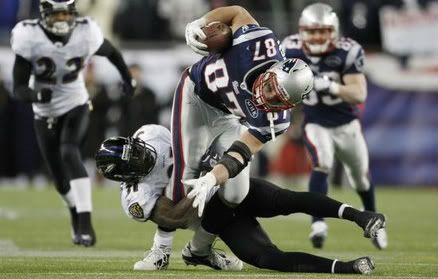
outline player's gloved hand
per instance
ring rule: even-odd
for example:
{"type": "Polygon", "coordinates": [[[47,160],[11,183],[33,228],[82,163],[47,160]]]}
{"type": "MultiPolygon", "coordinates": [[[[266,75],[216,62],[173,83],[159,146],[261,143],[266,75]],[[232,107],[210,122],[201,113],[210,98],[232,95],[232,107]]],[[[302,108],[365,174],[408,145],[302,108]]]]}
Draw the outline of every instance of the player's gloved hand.
{"type": "Polygon", "coordinates": [[[192,190],[188,193],[187,197],[191,199],[194,198],[193,205],[192,203],[193,208],[198,208],[198,216],[200,217],[202,216],[208,194],[216,184],[216,178],[213,173],[209,172],[205,175],[197,179],[190,179],[182,182],[184,185],[192,187],[192,190]]]}
{"type": "Polygon", "coordinates": [[[53,91],[49,88],[43,88],[38,92],[37,92],[34,100],[33,100],[34,102],[43,103],[49,103],[51,100],[53,91]]]}
{"type": "Polygon", "coordinates": [[[137,83],[135,79],[131,79],[130,82],[124,82],[122,85],[122,89],[124,96],[131,97],[133,96],[137,86],[137,83]]]}
{"type": "Polygon", "coordinates": [[[206,39],[206,35],[204,33],[201,28],[205,26],[206,26],[207,22],[204,18],[201,18],[187,24],[185,29],[185,33],[186,43],[193,51],[199,54],[204,56],[208,56],[209,53],[207,49],[207,45],[206,45],[197,40],[199,39],[203,39],[202,40],[206,39]]]}
{"type": "Polygon", "coordinates": [[[339,84],[331,80],[328,76],[324,75],[318,75],[314,77],[314,85],[313,89],[318,92],[327,92],[333,95],[335,95],[339,94],[339,84]]]}

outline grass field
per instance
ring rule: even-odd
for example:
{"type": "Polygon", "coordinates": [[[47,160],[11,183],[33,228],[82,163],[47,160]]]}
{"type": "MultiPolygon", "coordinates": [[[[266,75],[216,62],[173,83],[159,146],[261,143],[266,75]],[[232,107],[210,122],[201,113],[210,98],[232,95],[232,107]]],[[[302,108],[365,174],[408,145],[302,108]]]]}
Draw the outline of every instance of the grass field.
{"type": "MultiPolygon", "coordinates": [[[[174,242],[174,248],[170,265],[167,271],[148,272],[132,272],[133,263],[143,257],[143,252],[151,246],[155,226],[149,223],[143,224],[132,221],[125,217],[120,206],[118,189],[94,189],[94,222],[98,237],[97,247],[91,248],[74,247],[70,242],[68,214],[62,203],[53,189],[39,191],[33,190],[17,191],[7,187],[0,187],[0,278],[189,278],[375,278],[438,278],[438,189],[428,189],[382,188],[378,190],[378,202],[380,210],[386,214],[388,219],[387,229],[391,246],[386,251],[379,251],[374,248],[368,239],[363,238],[361,230],[355,224],[339,220],[329,220],[329,236],[324,251],[312,249],[307,237],[309,230],[309,220],[307,216],[300,214],[261,221],[277,246],[284,250],[309,252],[324,256],[347,260],[366,255],[372,256],[376,264],[376,272],[370,276],[345,276],[325,274],[303,274],[281,273],[258,269],[245,264],[242,272],[218,272],[202,267],[185,266],[180,256],[180,251],[191,236],[191,231],[179,231],[174,242]]],[[[333,197],[359,207],[358,197],[348,189],[332,192],[333,197]]],[[[223,243],[218,241],[216,246],[227,250],[223,243]]]]}

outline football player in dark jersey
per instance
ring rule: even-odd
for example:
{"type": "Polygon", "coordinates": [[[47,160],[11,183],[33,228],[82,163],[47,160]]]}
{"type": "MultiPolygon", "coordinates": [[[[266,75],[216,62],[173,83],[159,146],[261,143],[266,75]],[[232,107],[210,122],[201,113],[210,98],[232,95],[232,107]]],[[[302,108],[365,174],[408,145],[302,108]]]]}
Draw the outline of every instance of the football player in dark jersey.
{"type": "MultiPolygon", "coordinates": [[[[198,208],[198,214],[202,215],[207,194],[216,185],[221,185],[219,193],[223,197],[225,210],[229,207],[235,207],[245,198],[249,189],[249,167],[252,156],[262,148],[265,143],[282,134],[290,124],[290,109],[308,93],[313,85],[313,75],[307,64],[298,59],[285,59],[276,36],[270,29],[260,26],[254,18],[241,6],[218,7],[186,26],[186,42],[196,52],[202,55],[207,55],[185,70],[176,89],[174,97],[171,128],[172,132],[172,149],[174,153],[174,166],[172,182],[174,202],[185,196],[187,187],[193,187],[189,197],[195,197],[193,205],[198,208]],[[206,36],[201,29],[215,20],[230,26],[232,33],[231,45],[221,53],[209,53],[206,45],[200,42],[206,36]],[[223,135],[218,143],[228,151],[213,170],[198,178],[198,160],[211,141],[218,133],[223,135]]],[[[205,231],[204,235],[196,233],[186,248],[195,254],[206,254],[202,247],[207,235],[212,235],[205,231]]]]}
{"type": "MultiPolygon", "coordinates": [[[[365,237],[375,237],[376,232],[385,225],[385,217],[377,213],[357,210],[346,204],[341,203],[318,193],[302,192],[294,192],[280,188],[264,180],[251,178],[248,194],[237,207],[218,210],[217,204],[222,203],[218,188],[211,188],[208,194],[209,198],[201,220],[203,226],[209,231],[218,235],[241,260],[257,267],[287,272],[353,273],[370,274],[374,268],[374,264],[369,257],[361,257],[355,260],[344,262],[299,252],[284,252],[276,247],[258,222],[256,217],[263,217],[267,218],[301,212],[321,217],[339,218],[353,221],[363,229],[365,237]]],[[[158,196],[153,192],[156,187],[160,188],[159,183],[169,183],[170,179],[163,171],[160,182],[157,178],[165,165],[149,158],[167,158],[169,149],[160,147],[160,141],[171,142],[164,133],[159,137],[154,135],[148,136],[148,142],[144,142],[141,138],[146,139],[145,134],[137,133],[133,138],[111,138],[104,141],[96,154],[97,169],[108,179],[127,182],[122,184],[122,202],[129,217],[141,222],[150,220],[163,227],[171,229],[192,227],[194,223],[198,223],[196,213],[192,208],[192,199],[184,198],[176,204],[162,194],[158,196]],[[163,180],[163,174],[167,180],[163,180]],[[136,207],[135,211],[130,209],[136,207]]],[[[224,149],[219,143],[223,134],[215,138],[208,149],[198,162],[200,172],[210,171],[222,156],[224,149]]],[[[205,258],[196,257],[185,247],[183,251],[183,259],[188,264],[205,264],[205,258]]],[[[155,262],[162,270],[168,266],[170,254],[156,254],[155,262]]],[[[146,131],[150,125],[146,125],[141,129],[146,131]]],[[[146,257],[143,261],[150,261],[146,257]]]]}
{"type": "MultiPolygon", "coordinates": [[[[335,158],[339,159],[344,165],[349,183],[357,192],[361,199],[365,210],[376,211],[374,187],[369,174],[369,157],[367,147],[360,124],[358,105],[364,103],[367,95],[366,79],[363,72],[364,58],[364,52],[361,46],[351,39],[339,36],[339,21],[337,15],[329,5],[317,3],[307,6],[302,12],[299,21],[299,33],[285,38],[282,44],[285,50],[286,57],[300,58],[309,64],[315,76],[313,89],[303,102],[304,108],[304,139],[313,162],[313,169],[308,187],[311,192],[327,194],[328,188],[327,177],[333,166],[335,158]]],[[[327,236],[327,226],[323,219],[315,216],[312,220],[310,238],[314,247],[321,248],[327,236]]],[[[387,248],[387,237],[386,232],[383,228],[372,242],[377,248],[382,249],[387,248]]]]}
{"type": "Polygon", "coordinates": [[[13,70],[13,83],[14,96],[21,101],[32,103],[34,115],[34,126],[40,150],[54,181],[57,190],[70,210],[72,227],[72,238],[74,245],[93,246],[96,242],[96,237],[91,220],[92,205],[91,192],[91,183],[82,161],[79,147],[85,136],[89,120],[89,98],[81,71],[93,55],[105,56],[119,71],[125,84],[126,94],[131,95],[135,86],[121,54],[109,41],[105,39],[99,27],[92,19],[85,17],[78,17],[75,6],[75,0],[41,0],[40,5],[41,18],[34,20],[25,20],[18,23],[12,31],[11,46],[16,55],[13,70]],[[31,75],[34,79],[30,85],[31,75]]]}

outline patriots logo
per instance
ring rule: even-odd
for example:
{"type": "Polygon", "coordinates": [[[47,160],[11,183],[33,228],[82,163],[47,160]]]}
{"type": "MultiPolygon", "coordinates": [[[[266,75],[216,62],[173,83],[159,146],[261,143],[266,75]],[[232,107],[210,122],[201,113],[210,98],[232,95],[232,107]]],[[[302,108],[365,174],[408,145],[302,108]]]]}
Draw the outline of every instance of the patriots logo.
{"type": "Polygon", "coordinates": [[[137,202],[132,204],[131,204],[128,209],[129,213],[134,217],[139,219],[143,219],[144,217],[144,213],[142,208],[137,202]]]}
{"type": "Polygon", "coordinates": [[[291,69],[295,66],[296,62],[296,59],[289,59],[285,61],[282,66],[282,70],[285,72],[289,73],[291,69]]]}

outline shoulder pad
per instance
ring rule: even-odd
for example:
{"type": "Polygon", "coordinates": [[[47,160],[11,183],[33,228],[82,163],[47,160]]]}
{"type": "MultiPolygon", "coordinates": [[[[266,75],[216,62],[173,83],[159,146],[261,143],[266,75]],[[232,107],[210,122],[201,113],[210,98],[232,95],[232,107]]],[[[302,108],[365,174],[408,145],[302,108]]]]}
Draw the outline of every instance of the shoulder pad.
{"type": "Polygon", "coordinates": [[[28,59],[31,55],[32,44],[31,42],[35,39],[35,35],[33,34],[36,30],[36,28],[40,28],[38,24],[38,20],[25,20],[20,22],[12,29],[11,34],[11,47],[14,53],[28,59]]]}
{"type": "Polygon", "coordinates": [[[80,29],[80,32],[84,32],[84,33],[83,37],[87,38],[87,40],[89,44],[90,53],[93,54],[97,51],[102,44],[104,40],[104,36],[101,30],[96,21],[89,17],[80,17],[76,19],[77,26],[76,24],[76,28],[80,29]]]}
{"type": "Polygon", "coordinates": [[[298,34],[295,34],[285,37],[281,44],[284,49],[301,49],[302,47],[302,43],[298,34]]]}

